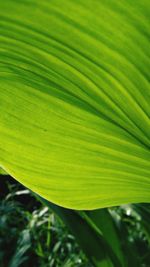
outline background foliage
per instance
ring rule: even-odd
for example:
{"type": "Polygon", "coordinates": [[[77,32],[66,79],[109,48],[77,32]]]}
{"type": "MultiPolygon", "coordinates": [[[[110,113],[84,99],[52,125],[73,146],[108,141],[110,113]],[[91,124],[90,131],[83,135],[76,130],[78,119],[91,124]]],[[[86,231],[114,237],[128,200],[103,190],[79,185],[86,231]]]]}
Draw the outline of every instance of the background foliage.
{"type": "MultiPolygon", "coordinates": [[[[13,180],[8,176],[1,176],[0,183],[1,190],[0,197],[0,266],[5,267],[24,267],[28,266],[51,267],[73,267],[77,266],[82,267],[92,267],[96,266],[89,261],[79,246],[74,236],[67,228],[64,224],[53,211],[51,211],[34,197],[31,192],[13,180]]],[[[121,217],[121,221],[125,226],[126,232],[122,232],[121,235],[120,242],[125,241],[125,245],[127,248],[127,243],[130,245],[134,245],[134,257],[138,258],[140,267],[149,267],[150,259],[150,212],[149,205],[145,204],[139,205],[129,205],[112,208],[110,210],[116,220],[119,222],[121,217]]],[[[107,234],[111,237],[111,232],[107,234]]],[[[126,254],[125,249],[123,254],[126,254]]],[[[129,265],[131,266],[132,259],[129,265]]]]}

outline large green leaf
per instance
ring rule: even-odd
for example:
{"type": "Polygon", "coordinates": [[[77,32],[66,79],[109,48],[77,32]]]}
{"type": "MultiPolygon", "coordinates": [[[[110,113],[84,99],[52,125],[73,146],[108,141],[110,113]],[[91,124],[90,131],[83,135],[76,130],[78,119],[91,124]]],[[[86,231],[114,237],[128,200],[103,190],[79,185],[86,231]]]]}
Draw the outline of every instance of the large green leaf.
{"type": "Polygon", "coordinates": [[[0,170],[0,175],[7,175],[7,174],[1,167],[0,170]]]}
{"type": "Polygon", "coordinates": [[[150,202],[150,104],[149,68],[150,70],[149,27],[150,4],[148,0],[102,0],[63,0],[6,0],[0,2],[0,63],[0,166],[22,183],[49,200],[63,206],[78,209],[90,209],[130,202],[150,202]]]}

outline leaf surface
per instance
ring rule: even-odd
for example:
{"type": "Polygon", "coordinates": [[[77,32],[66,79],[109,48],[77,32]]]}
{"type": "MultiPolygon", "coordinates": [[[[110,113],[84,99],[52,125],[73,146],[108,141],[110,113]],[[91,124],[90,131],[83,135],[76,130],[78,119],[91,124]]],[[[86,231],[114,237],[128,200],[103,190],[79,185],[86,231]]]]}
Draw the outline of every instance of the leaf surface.
{"type": "Polygon", "coordinates": [[[63,1],[57,0],[21,0],[23,1],[6,0],[0,2],[0,154],[0,165],[10,174],[26,186],[50,201],[65,207],[79,209],[91,209],[133,202],[150,202],[150,88],[149,84],[150,76],[149,21],[150,5],[148,0],[121,0],[102,1],[96,0],[67,0],[63,1]]]}

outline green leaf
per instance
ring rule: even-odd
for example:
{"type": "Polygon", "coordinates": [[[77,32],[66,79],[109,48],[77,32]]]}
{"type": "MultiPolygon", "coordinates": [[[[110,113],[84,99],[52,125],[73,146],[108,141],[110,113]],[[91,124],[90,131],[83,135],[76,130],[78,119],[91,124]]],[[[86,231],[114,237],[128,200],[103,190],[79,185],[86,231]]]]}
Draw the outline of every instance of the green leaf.
{"type": "Polygon", "coordinates": [[[97,230],[92,227],[91,226],[86,220],[83,215],[84,215],[84,212],[78,212],[60,207],[47,201],[36,195],[35,195],[40,201],[58,215],[67,226],[74,235],[76,238],[78,242],[90,261],[92,262],[95,267],[119,267],[124,266],[119,259],[117,254],[113,251],[111,247],[103,235],[97,232],[97,230]]]}
{"type": "Polygon", "coordinates": [[[91,227],[96,229],[100,235],[103,235],[103,237],[105,240],[109,245],[114,253],[117,257],[121,263],[121,266],[127,266],[127,264],[124,253],[123,252],[122,244],[119,230],[117,225],[115,225],[113,218],[107,209],[106,208],[104,209],[97,209],[99,210],[81,212],[82,216],[88,221],[91,226],[91,227]]]}
{"type": "Polygon", "coordinates": [[[7,174],[1,167],[0,170],[0,175],[7,175],[7,174]]]}
{"type": "Polygon", "coordinates": [[[150,202],[150,97],[150,90],[149,81],[150,77],[149,44],[149,25],[150,5],[148,0],[107,0],[103,1],[95,0],[67,0],[63,1],[57,0],[24,0],[20,1],[7,0],[0,2],[0,72],[0,165],[9,173],[26,186],[52,202],[66,207],[78,209],[91,209],[133,202],[150,202]]]}
{"type": "Polygon", "coordinates": [[[9,267],[18,267],[22,265],[24,263],[25,263],[28,258],[28,256],[26,254],[29,249],[31,246],[31,240],[30,231],[27,229],[23,230],[20,234],[20,236],[17,243],[17,248],[12,257],[9,264],[9,267]]]}

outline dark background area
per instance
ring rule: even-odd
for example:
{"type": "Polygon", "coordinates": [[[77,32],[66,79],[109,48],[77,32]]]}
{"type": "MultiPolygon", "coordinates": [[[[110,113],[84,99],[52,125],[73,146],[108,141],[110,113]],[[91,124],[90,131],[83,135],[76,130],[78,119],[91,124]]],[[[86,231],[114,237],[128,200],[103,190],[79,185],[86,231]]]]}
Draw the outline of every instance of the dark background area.
{"type": "Polygon", "coordinates": [[[1,175],[0,178],[0,267],[17,267],[19,266],[24,267],[28,266],[37,267],[52,267],[61,266],[68,267],[81,266],[91,267],[84,254],[80,249],[73,235],[68,230],[60,219],[52,212],[33,197],[31,192],[8,175],[1,175]]]}
{"type": "MultiPolygon", "coordinates": [[[[27,267],[25,266],[40,267],[93,267],[77,243],[75,238],[60,219],[50,210],[35,198],[29,190],[7,175],[0,175],[0,267],[27,267]]],[[[139,205],[124,206],[112,208],[110,209],[120,216],[122,221],[127,226],[126,238],[130,244],[134,244],[137,256],[141,262],[141,267],[150,267],[150,204],[140,204],[139,205]]]]}

